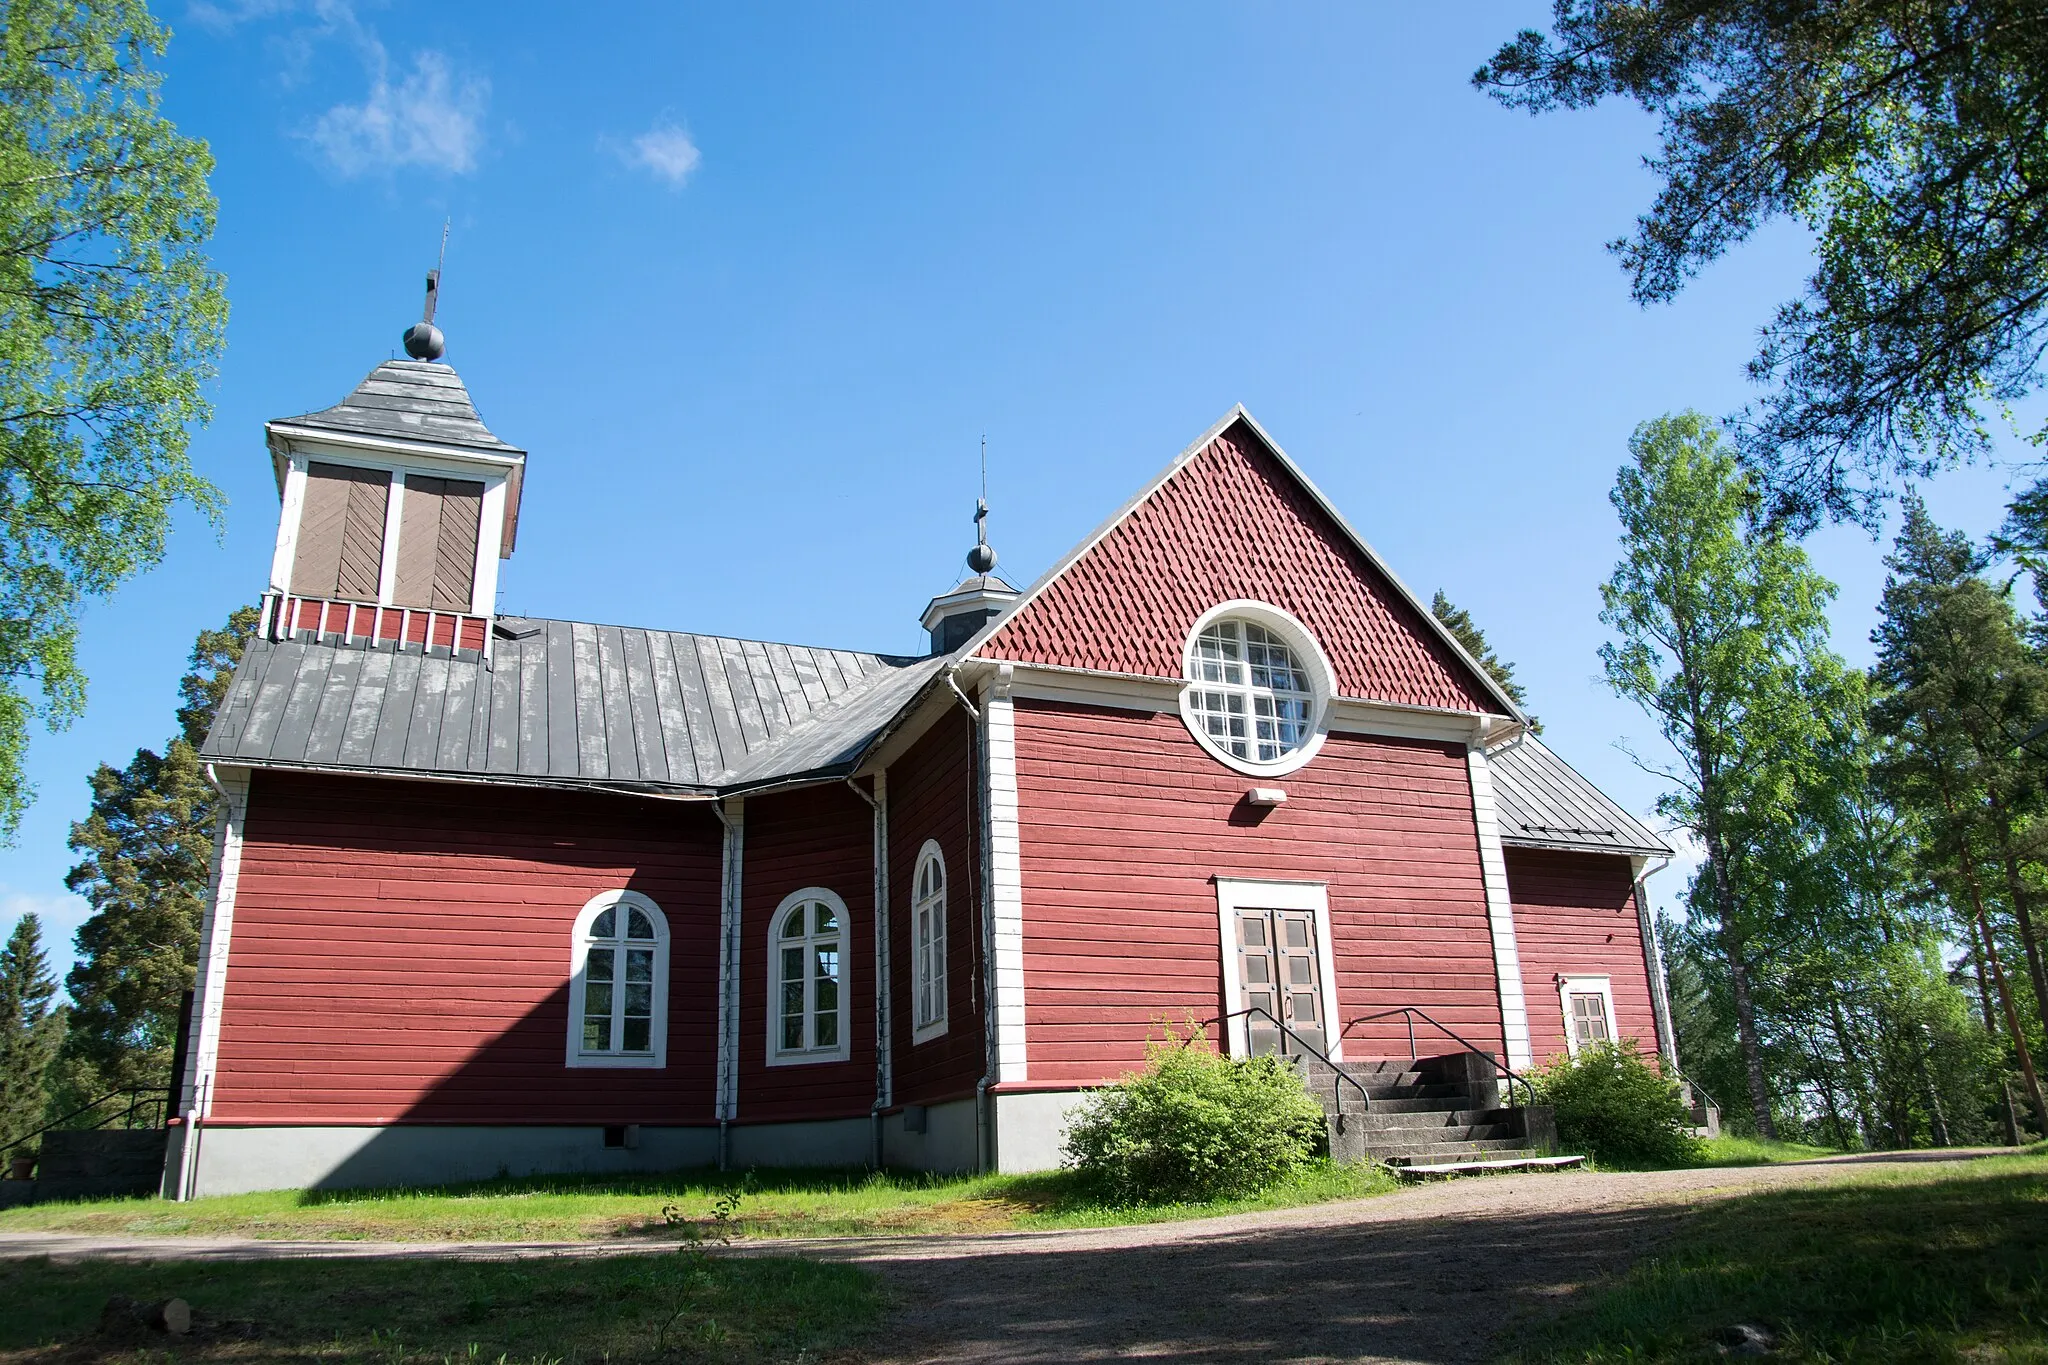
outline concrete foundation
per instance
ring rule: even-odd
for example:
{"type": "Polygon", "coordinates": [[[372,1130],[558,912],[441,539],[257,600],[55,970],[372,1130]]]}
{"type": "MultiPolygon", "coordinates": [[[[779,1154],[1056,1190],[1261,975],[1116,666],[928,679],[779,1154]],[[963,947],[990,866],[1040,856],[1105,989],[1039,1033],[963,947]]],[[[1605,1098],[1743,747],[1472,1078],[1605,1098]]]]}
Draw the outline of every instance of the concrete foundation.
{"type": "Polygon", "coordinates": [[[998,1094],[990,1098],[994,1116],[995,1169],[1002,1173],[1024,1173],[1054,1169],[1061,1164],[1062,1143],[1069,1116],[1087,1099],[1086,1091],[1069,1091],[998,1094]]]}
{"type": "Polygon", "coordinates": [[[887,1166],[945,1173],[972,1171],[977,1168],[975,1101],[971,1098],[924,1106],[909,1106],[883,1117],[883,1160],[887,1166]]]}

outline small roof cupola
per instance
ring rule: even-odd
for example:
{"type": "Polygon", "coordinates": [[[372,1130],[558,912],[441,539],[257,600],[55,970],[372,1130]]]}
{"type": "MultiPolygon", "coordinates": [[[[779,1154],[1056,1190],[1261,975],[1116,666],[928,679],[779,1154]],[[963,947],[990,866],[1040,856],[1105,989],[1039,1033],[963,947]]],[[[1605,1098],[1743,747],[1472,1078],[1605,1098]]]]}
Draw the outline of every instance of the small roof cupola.
{"type": "Polygon", "coordinates": [[[948,592],[931,600],[920,621],[929,634],[933,653],[950,653],[971,638],[988,620],[1002,612],[1018,595],[1018,590],[992,573],[999,557],[986,539],[987,501],[978,499],[974,517],[978,541],[965,558],[971,574],[948,592]]]}
{"type": "Polygon", "coordinates": [[[446,339],[434,322],[440,271],[428,275],[424,316],[402,336],[408,359],[380,363],[336,406],[265,424],[283,508],[260,627],[268,639],[317,638],[339,643],[441,654],[489,655],[499,561],[513,553],[527,452],[498,438],[485,426],[460,376],[444,362],[446,339]]]}

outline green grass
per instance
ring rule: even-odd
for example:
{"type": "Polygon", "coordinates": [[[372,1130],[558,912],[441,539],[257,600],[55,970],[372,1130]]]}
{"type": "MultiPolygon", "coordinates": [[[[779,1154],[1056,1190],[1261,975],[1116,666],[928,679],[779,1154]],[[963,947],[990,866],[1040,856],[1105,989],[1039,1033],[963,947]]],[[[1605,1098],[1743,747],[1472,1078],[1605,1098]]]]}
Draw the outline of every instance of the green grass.
{"type": "Polygon", "coordinates": [[[1748,1166],[1807,1160],[1843,1154],[1837,1149],[1798,1143],[1725,1134],[1703,1143],[1706,1155],[1703,1164],[1707,1166],[1748,1166]]]}
{"type": "Polygon", "coordinates": [[[60,1361],[385,1362],[389,1365],[438,1365],[442,1362],[571,1362],[652,1359],[728,1362],[812,1360],[855,1343],[875,1325],[886,1305],[878,1281],[857,1268],[786,1257],[726,1257],[695,1250],[644,1255],[495,1262],[290,1260],[260,1263],[0,1262],[0,1360],[10,1365],[60,1361]],[[115,1294],[143,1300],[182,1297],[195,1309],[195,1332],[182,1339],[97,1334],[101,1307],[115,1294]]]}
{"type": "Polygon", "coordinates": [[[1521,1343],[1512,1360],[1551,1362],[1716,1361],[1724,1356],[1718,1335],[1735,1324],[1756,1324],[1779,1338],[1774,1358],[1786,1362],[1881,1361],[2048,1362],[2048,1164],[2037,1156],[1986,1158],[1963,1168],[1871,1167],[1820,1187],[1775,1191],[1709,1205],[1694,1217],[1670,1253],[1641,1263],[1587,1303],[1521,1343]]]}
{"type": "Polygon", "coordinates": [[[1370,1196],[1396,1187],[1395,1178],[1379,1168],[1339,1166],[1324,1162],[1251,1199],[1122,1209],[1093,1202],[1069,1175],[954,1177],[838,1171],[760,1171],[742,1175],[700,1170],[645,1176],[511,1178],[423,1189],[276,1192],[206,1198],[176,1205],[152,1198],[37,1205],[0,1212],[0,1231],[57,1231],[135,1236],[232,1236],[281,1239],[444,1241],[582,1240],[618,1237],[684,1237],[691,1231],[759,1238],[925,1234],[1112,1225],[1199,1217],[1370,1196]],[[728,1220],[714,1216],[718,1199],[741,1187],[746,1191],[728,1220]]]}

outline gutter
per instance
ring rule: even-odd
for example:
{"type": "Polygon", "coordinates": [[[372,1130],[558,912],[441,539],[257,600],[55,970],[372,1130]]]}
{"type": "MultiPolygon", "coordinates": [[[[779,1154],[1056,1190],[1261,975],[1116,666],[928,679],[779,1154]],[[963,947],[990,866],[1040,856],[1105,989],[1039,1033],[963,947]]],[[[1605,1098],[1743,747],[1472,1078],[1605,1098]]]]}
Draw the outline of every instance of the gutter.
{"type": "Polygon", "coordinates": [[[889,925],[888,841],[885,772],[874,774],[875,794],[871,796],[850,777],[843,779],[846,786],[870,808],[873,818],[873,893],[876,946],[875,964],[876,1090],[870,1113],[871,1169],[882,1170],[884,1153],[883,1112],[890,1106],[892,1085],[892,1055],[889,1008],[892,992],[889,925]]]}
{"type": "Polygon", "coordinates": [[[1668,993],[1668,986],[1656,921],[1650,909],[1647,894],[1647,880],[1671,864],[1673,857],[1667,854],[1659,859],[1654,867],[1647,867],[1635,877],[1634,887],[1642,945],[1651,991],[1651,1001],[1660,1051],[1674,1074],[1681,1071],[1668,993]]]}

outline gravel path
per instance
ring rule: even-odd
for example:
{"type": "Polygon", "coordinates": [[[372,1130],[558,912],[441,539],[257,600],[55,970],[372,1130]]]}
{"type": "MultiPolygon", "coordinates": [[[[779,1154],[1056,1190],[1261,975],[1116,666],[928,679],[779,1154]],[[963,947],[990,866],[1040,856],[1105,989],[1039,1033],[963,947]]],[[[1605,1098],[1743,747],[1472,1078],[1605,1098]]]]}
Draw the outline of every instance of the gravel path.
{"type": "MultiPolygon", "coordinates": [[[[1484,1359],[1497,1338],[1595,1278],[1620,1270],[1665,1240],[1700,1200],[1847,1177],[1857,1168],[1966,1161],[1998,1152],[1972,1150],[1839,1158],[1763,1167],[1641,1173],[1546,1173],[1507,1175],[1426,1185],[1368,1200],[1199,1221],[1105,1229],[954,1237],[781,1240],[735,1246],[735,1254],[805,1254],[866,1264],[893,1284],[899,1306],[882,1345],[868,1357],[879,1365],[964,1361],[1020,1363],[1109,1359],[1451,1362],[1484,1359]]],[[[646,1242],[443,1244],[122,1238],[36,1233],[0,1233],[0,1258],[222,1259],[384,1257],[487,1259],[662,1252],[670,1246],[646,1242]]]]}

